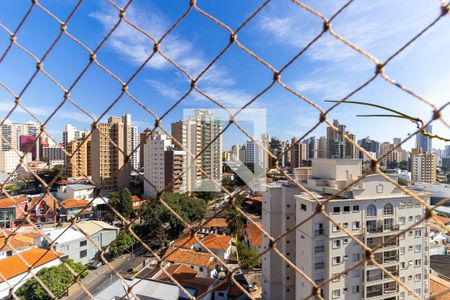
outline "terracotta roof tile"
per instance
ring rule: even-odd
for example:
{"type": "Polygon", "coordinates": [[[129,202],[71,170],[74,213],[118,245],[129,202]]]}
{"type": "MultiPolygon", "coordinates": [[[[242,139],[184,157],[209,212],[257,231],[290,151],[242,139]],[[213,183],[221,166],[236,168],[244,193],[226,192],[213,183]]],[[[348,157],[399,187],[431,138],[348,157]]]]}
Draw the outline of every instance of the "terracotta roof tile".
{"type": "MultiPolygon", "coordinates": [[[[450,218],[442,216],[434,216],[435,218],[445,225],[448,225],[450,222],[450,218]]],[[[431,220],[433,220],[432,218],[431,220]]]]}
{"type": "Polygon", "coordinates": [[[7,242],[5,237],[0,237],[0,251],[4,252],[5,251],[18,249],[26,247],[34,246],[34,244],[32,240],[27,240],[27,237],[18,235],[14,235],[9,238],[7,242]]]}
{"type": "MultiPolygon", "coordinates": [[[[173,264],[166,268],[165,269],[174,279],[178,281],[184,279],[191,279],[196,277],[198,273],[198,272],[184,264],[173,264]]],[[[161,271],[161,274],[155,279],[160,280],[167,281],[171,281],[170,277],[165,273],[161,271]]]]}
{"type": "Polygon", "coordinates": [[[260,227],[257,226],[251,222],[249,222],[249,223],[247,226],[246,231],[249,241],[252,246],[261,246],[262,244],[263,233],[260,227]]]}
{"type": "Polygon", "coordinates": [[[203,227],[223,227],[228,228],[228,223],[226,219],[227,218],[213,218],[207,222],[203,227]]]}
{"type": "Polygon", "coordinates": [[[0,199],[0,208],[5,208],[12,207],[18,204],[28,200],[28,198],[24,196],[20,196],[22,197],[10,198],[9,197],[0,199]]]}
{"type": "Polygon", "coordinates": [[[193,237],[191,237],[190,233],[186,233],[177,239],[173,241],[172,245],[173,247],[190,248],[196,242],[202,238],[201,236],[197,236],[197,238],[193,237]]]}
{"type": "MultiPolygon", "coordinates": [[[[431,274],[430,275],[430,296],[432,297],[437,294],[442,293],[449,290],[450,288],[450,282],[431,274]]],[[[450,300],[450,292],[448,292],[444,294],[436,297],[432,299],[441,300],[450,300]]]]}
{"type": "Polygon", "coordinates": [[[199,252],[189,249],[179,248],[169,248],[163,258],[164,261],[168,261],[172,263],[183,263],[189,265],[193,265],[202,267],[206,267],[213,270],[215,264],[213,256],[209,253],[199,252]]]}
{"type": "Polygon", "coordinates": [[[209,235],[200,241],[206,246],[204,247],[206,247],[210,249],[216,249],[227,250],[230,246],[232,241],[232,237],[224,235],[211,234],[209,235]]]}
{"type": "Polygon", "coordinates": [[[89,201],[85,200],[69,199],[62,201],[61,204],[64,208],[78,208],[89,207],[90,205],[89,201]]]}
{"type": "Polygon", "coordinates": [[[22,259],[26,261],[29,265],[33,265],[34,268],[41,266],[45,264],[58,258],[58,256],[63,256],[63,253],[59,253],[55,254],[54,252],[46,250],[47,249],[34,248],[20,253],[21,258],[17,255],[10,256],[0,261],[0,282],[4,282],[4,278],[9,279],[13,278],[23,273],[27,272],[28,268],[22,260],[22,259]]]}

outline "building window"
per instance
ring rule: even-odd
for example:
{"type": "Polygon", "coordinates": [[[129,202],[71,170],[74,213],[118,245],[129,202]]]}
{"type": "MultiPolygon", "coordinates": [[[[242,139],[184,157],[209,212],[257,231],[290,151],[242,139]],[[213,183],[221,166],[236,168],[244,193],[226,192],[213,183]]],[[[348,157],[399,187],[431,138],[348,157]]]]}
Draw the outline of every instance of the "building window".
{"type": "Polygon", "coordinates": [[[341,258],[340,256],[336,256],[332,258],[333,262],[333,265],[336,265],[341,263],[341,258]]]}
{"type": "Polygon", "coordinates": [[[400,247],[400,255],[404,255],[405,253],[405,247],[400,247]]]}
{"type": "Polygon", "coordinates": [[[415,218],[415,222],[419,222],[421,220],[421,216],[420,215],[416,215],[415,218]]]}
{"type": "Polygon", "coordinates": [[[199,267],[199,271],[202,272],[203,272],[203,267],[199,267]]]}
{"type": "Polygon", "coordinates": [[[344,206],[343,209],[344,214],[345,213],[349,213],[350,211],[350,206],[344,206]]]}
{"type": "Polygon", "coordinates": [[[415,245],[414,248],[414,252],[416,253],[420,253],[421,251],[421,245],[419,244],[420,245],[415,245]]]}
{"type": "Polygon", "coordinates": [[[400,202],[399,204],[399,208],[401,209],[405,208],[405,203],[404,202],[400,202]]]}
{"type": "Polygon", "coordinates": [[[421,274],[419,273],[420,274],[415,274],[414,279],[415,282],[417,282],[421,281],[421,274]]]}
{"type": "Polygon", "coordinates": [[[404,225],[405,223],[405,217],[401,216],[403,217],[399,217],[399,225],[404,225]]]}
{"type": "Polygon", "coordinates": [[[358,212],[359,210],[359,205],[353,205],[353,210],[354,212],[358,212]]]}
{"type": "Polygon", "coordinates": [[[360,289],[359,291],[359,286],[353,286],[352,289],[352,293],[355,294],[359,293],[360,289]]]}
{"type": "Polygon", "coordinates": [[[224,297],[226,295],[222,292],[218,292],[218,296],[220,297],[224,297]]]}
{"type": "Polygon", "coordinates": [[[415,267],[417,267],[421,266],[421,259],[416,259],[415,262],[415,267]]]}
{"type": "Polygon", "coordinates": [[[333,213],[340,213],[340,208],[338,205],[337,207],[333,207],[333,213]]]}
{"type": "Polygon", "coordinates": [[[354,254],[353,255],[353,261],[355,262],[360,260],[360,254],[358,253],[354,254]]]}
{"type": "Polygon", "coordinates": [[[84,250],[80,251],[80,258],[83,258],[87,256],[87,250],[84,250]]]}
{"type": "Polygon", "coordinates": [[[339,298],[340,296],[340,289],[336,289],[338,290],[333,290],[332,295],[333,298],[339,298]]]}
{"type": "Polygon", "coordinates": [[[343,244],[348,244],[348,240],[349,242],[348,238],[344,238],[343,240],[343,244]]]}
{"type": "Polygon", "coordinates": [[[377,210],[375,205],[369,205],[367,208],[366,215],[370,217],[374,217],[377,216],[377,210]]]}
{"type": "Polygon", "coordinates": [[[337,240],[333,240],[333,248],[335,249],[340,248],[340,242],[341,242],[338,238],[337,240]]]}
{"type": "Polygon", "coordinates": [[[87,244],[87,240],[84,240],[80,242],[80,247],[86,246],[87,244]]]}
{"type": "Polygon", "coordinates": [[[384,210],[383,211],[384,215],[393,215],[393,205],[389,203],[384,206],[384,210]]]}
{"type": "Polygon", "coordinates": [[[331,281],[334,282],[339,282],[340,280],[340,278],[339,273],[334,273],[333,275],[332,273],[332,278],[335,278],[331,281]]]}
{"type": "Polygon", "coordinates": [[[360,229],[360,221],[354,221],[353,224],[353,230],[357,230],[360,229]]]}
{"type": "Polygon", "coordinates": [[[419,229],[420,230],[415,230],[415,237],[418,238],[416,237],[421,237],[421,230],[419,229]]]}
{"type": "Polygon", "coordinates": [[[307,209],[307,208],[305,204],[301,204],[301,210],[306,211],[307,209]]]}
{"type": "Polygon", "coordinates": [[[354,270],[351,272],[351,276],[354,278],[358,278],[360,275],[360,270],[354,270]]]}
{"type": "Polygon", "coordinates": [[[335,232],[339,232],[340,230],[340,229],[336,224],[332,224],[332,231],[335,232]]]}
{"type": "Polygon", "coordinates": [[[418,288],[414,290],[415,293],[420,296],[421,294],[421,288],[418,288]]]}

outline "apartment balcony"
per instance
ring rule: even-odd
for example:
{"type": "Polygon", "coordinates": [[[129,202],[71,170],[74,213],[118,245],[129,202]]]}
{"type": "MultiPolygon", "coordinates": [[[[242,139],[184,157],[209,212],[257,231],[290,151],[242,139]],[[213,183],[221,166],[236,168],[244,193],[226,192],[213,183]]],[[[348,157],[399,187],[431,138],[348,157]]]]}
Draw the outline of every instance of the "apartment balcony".
{"type": "Polygon", "coordinates": [[[383,233],[394,232],[399,231],[399,226],[397,225],[387,225],[380,223],[375,226],[370,226],[369,224],[366,228],[366,233],[369,234],[378,234],[383,233]]]}
{"type": "Polygon", "coordinates": [[[388,299],[394,298],[396,298],[391,295],[398,293],[398,284],[394,281],[386,283],[380,284],[366,288],[366,298],[369,299],[376,299],[374,298],[386,299],[385,297],[390,295],[391,297],[387,298],[388,299]]]}
{"type": "Polygon", "coordinates": [[[322,263],[314,263],[314,268],[315,270],[319,269],[323,269],[324,267],[324,262],[320,262],[322,263]]]}
{"type": "Polygon", "coordinates": [[[319,236],[324,235],[324,229],[318,229],[314,230],[314,236],[319,236]]]}
{"type": "Polygon", "coordinates": [[[324,246],[318,246],[314,247],[315,254],[316,253],[320,253],[324,252],[324,246]]]}

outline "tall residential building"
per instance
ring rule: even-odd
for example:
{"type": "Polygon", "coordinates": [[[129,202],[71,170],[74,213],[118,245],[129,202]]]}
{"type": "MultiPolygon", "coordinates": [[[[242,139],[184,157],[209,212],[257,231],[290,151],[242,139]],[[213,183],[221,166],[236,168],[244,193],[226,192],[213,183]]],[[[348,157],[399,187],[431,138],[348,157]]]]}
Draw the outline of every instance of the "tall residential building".
{"type": "Polygon", "coordinates": [[[333,125],[338,129],[338,133],[333,129],[331,127],[327,127],[328,152],[328,158],[346,158],[346,141],[343,136],[346,131],[346,125],[340,124],[338,120],[334,120],[333,125]]]}
{"type": "MultiPolygon", "coordinates": [[[[377,155],[379,155],[380,151],[380,143],[376,141],[369,138],[370,137],[366,137],[358,141],[359,145],[364,149],[369,152],[372,152],[376,154],[377,155]]],[[[375,156],[374,158],[376,158],[375,156]]]]}
{"type": "Polygon", "coordinates": [[[315,139],[314,135],[313,137],[308,138],[306,145],[307,145],[307,159],[309,160],[318,158],[319,150],[319,140],[315,139]]]}
{"type": "Polygon", "coordinates": [[[144,176],[147,180],[144,181],[144,194],[151,197],[162,191],[179,193],[186,192],[186,175],[184,162],[186,154],[185,151],[175,150],[170,138],[163,134],[160,134],[151,139],[148,139],[145,144],[144,176]]]}
{"type": "Polygon", "coordinates": [[[324,136],[323,136],[319,138],[318,153],[318,157],[316,158],[328,158],[328,142],[326,137],[324,136]]]}
{"type": "Polygon", "coordinates": [[[118,190],[127,187],[130,180],[131,170],[131,160],[126,158],[131,155],[131,115],[127,114],[120,117],[110,117],[107,123],[100,123],[92,127],[90,154],[92,179],[98,187],[102,186],[105,193],[118,190]]]}
{"type": "Polygon", "coordinates": [[[421,152],[423,153],[413,154],[412,156],[411,175],[411,179],[413,182],[417,182],[436,183],[436,155],[428,152],[421,152]]]}
{"type": "Polygon", "coordinates": [[[347,136],[355,143],[351,143],[346,141],[345,146],[346,147],[345,150],[346,156],[345,158],[351,159],[355,159],[359,158],[359,149],[357,149],[355,145],[357,144],[356,137],[355,135],[350,133],[348,131],[346,132],[347,136]]]}
{"type": "Polygon", "coordinates": [[[449,158],[450,156],[450,145],[446,145],[444,151],[444,157],[449,158]]]}
{"type": "Polygon", "coordinates": [[[65,155],[65,154],[63,150],[63,145],[61,144],[50,145],[48,144],[41,144],[41,160],[47,160],[48,162],[59,161],[63,161],[64,163],[65,155]]]}
{"type": "Polygon", "coordinates": [[[212,189],[216,188],[215,184],[210,184],[209,177],[213,180],[222,181],[222,136],[218,134],[222,131],[222,121],[215,118],[214,114],[208,110],[195,110],[194,115],[189,116],[187,120],[182,120],[172,124],[172,135],[182,146],[173,141],[176,150],[186,150],[186,179],[187,191],[194,191],[201,187],[206,188],[205,184],[212,189]],[[206,174],[201,171],[202,169],[206,174]]]}
{"type": "MultiPolygon", "coordinates": [[[[432,150],[432,139],[426,136],[421,133],[418,133],[416,136],[416,146],[417,148],[421,148],[424,152],[431,152],[432,150]]],[[[432,132],[432,125],[428,125],[425,129],[427,132],[431,134],[432,132]]]]}
{"type": "Polygon", "coordinates": [[[292,146],[290,150],[290,154],[291,162],[290,166],[291,170],[298,167],[302,166],[302,162],[306,161],[307,159],[307,145],[299,140],[297,143],[295,138],[292,138],[291,143],[292,146]]]}
{"type": "MultiPolygon", "coordinates": [[[[253,164],[256,166],[260,166],[262,169],[263,165],[263,158],[264,154],[261,146],[260,146],[255,142],[252,140],[246,142],[246,159],[245,163],[249,164],[253,164]]],[[[261,145],[262,141],[259,140],[258,141],[261,145]]]]}
{"type": "MultiPolygon", "coordinates": [[[[278,161],[278,165],[281,166],[286,166],[286,154],[285,154],[281,157],[280,157],[284,152],[286,148],[286,141],[281,140],[275,137],[272,137],[269,143],[269,149],[272,154],[281,159],[278,161]]],[[[271,157],[269,157],[269,168],[275,167],[274,166],[274,159],[271,157]]]]}
{"type": "Polygon", "coordinates": [[[140,137],[139,141],[140,145],[139,154],[139,168],[142,169],[144,168],[144,158],[145,160],[144,148],[145,142],[151,138],[152,131],[150,128],[146,128],[141,134],[140,132],[140,137]]]}
{"type": "MultiPolygon", "coordinates": [[[[373,249],[375,260],[423,299],[429,297],[429,224],[424,222],[409,229],[402,235],[398,234],[421,220],[425,212],[424,207],[378,174],[369,175],[362,179],[352,188],[342,191],[349,183],[362,175],[360,160],[348,159],[341,160],[327,159],[312,160],[312,176],[303,185],[319,199],[341,192],[340,196],[327,202],[323,210],[340,226],[349,231],[366,245],[373,249]]],[[[270,186],[263,202],[263,225],[265,230],[276,236],[297,224],[304,223],[296,228],[294,236],[288,234],[284,240],[277,241],[276,246],[285,255],[305,274],[318,284],[351,268],[356,268],[322,286],[320,293],[324,299],[416,299],[394,280],[379,269],[370,260],[361,264],[366,252],[358,243],[322,214],[314,214],[317,210],[317,200],[293,187],[286,184],[270,186]]],[[[283,261],[278,261],[274,250],[263,255],[263,299],[304,299],[312,293],[313,286],[300,274],[295,272],[283,261]],[[291,281],[295,277],[294,288],[291,281]]],[[[264,239],[262,247],[268,247],[268,240],[264,239]]]]}
{"type": "Polygon", "coordinates": [[[233,145],[231,148],[231,160],[234,161],[238,161],[239,159],[239,155],[240,145],[233,145]]]}
{"type": "Polygon", "coordinates": [[[82,140],[73,140],[68,143],[66,147],[66,152],[70,155],[66,157],[66,175],[69,177],[82,177],[91,175],[91,169],[90,162],[91,156],[89,155],[90,151],[91,141],[89,140],[84,141],[82,140]]]}
{"type": "Polygon", "coordinates": [[[131,151],[133,152],[131,158],[131,163],[132,169],[138,171],[140,168],[140,134],[137,126],[131,126],[131,151]]]}
{"type": "Polygon", "coordinates": [[[246,157],[246,146],[245,144],[241,146],[239,150],[239,160],[245,163],[247,158],[246,157]]]}
{"type": "Polygon", "coordinates": [[[16,172],[16,173],[20,174],[22,169],[24,168],[19,166],[20,164],[21,156],[24,156],[23,160],[23,164],[20,166],[26,165],[30,162],[32,161],[32,157],[31,153],[25,153],[18,151],[11,150],[7,151],[0,151],[0,172],[8,173],[12,173],[16,172]]]}
{"type": "Polygon", "coordinates": [[[20,150],[20,136],[24,135],[25,136],[37,136],[39,131],[38,127],[35,122],[30,121],[26,123],[13,123],[7,119],[0,127],[0,134],[2,137],[0,140],[0,151],[8,151],[13,149],[20,150]]]}
{"type": "Polygon", "coordinates": [[[66,126],[65,130],[63,132],[63,143],[64,147],[67,147],[68,143],[75,140],[81,140],[87,133],[87,131],[79,130],[71,124],[69,122],[66,126]]]}

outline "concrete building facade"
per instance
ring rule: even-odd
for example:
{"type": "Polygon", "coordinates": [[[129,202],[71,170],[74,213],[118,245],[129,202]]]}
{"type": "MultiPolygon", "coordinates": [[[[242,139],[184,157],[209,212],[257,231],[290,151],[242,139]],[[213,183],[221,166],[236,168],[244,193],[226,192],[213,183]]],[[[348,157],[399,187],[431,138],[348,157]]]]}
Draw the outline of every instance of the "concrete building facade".
{"type": "Polygon", "coordinates": [[[411,179],[414,183],[415,182],[436,183],[436,155],[428,152],[422,152],[424,153],[412,154],[411,179]]]}

